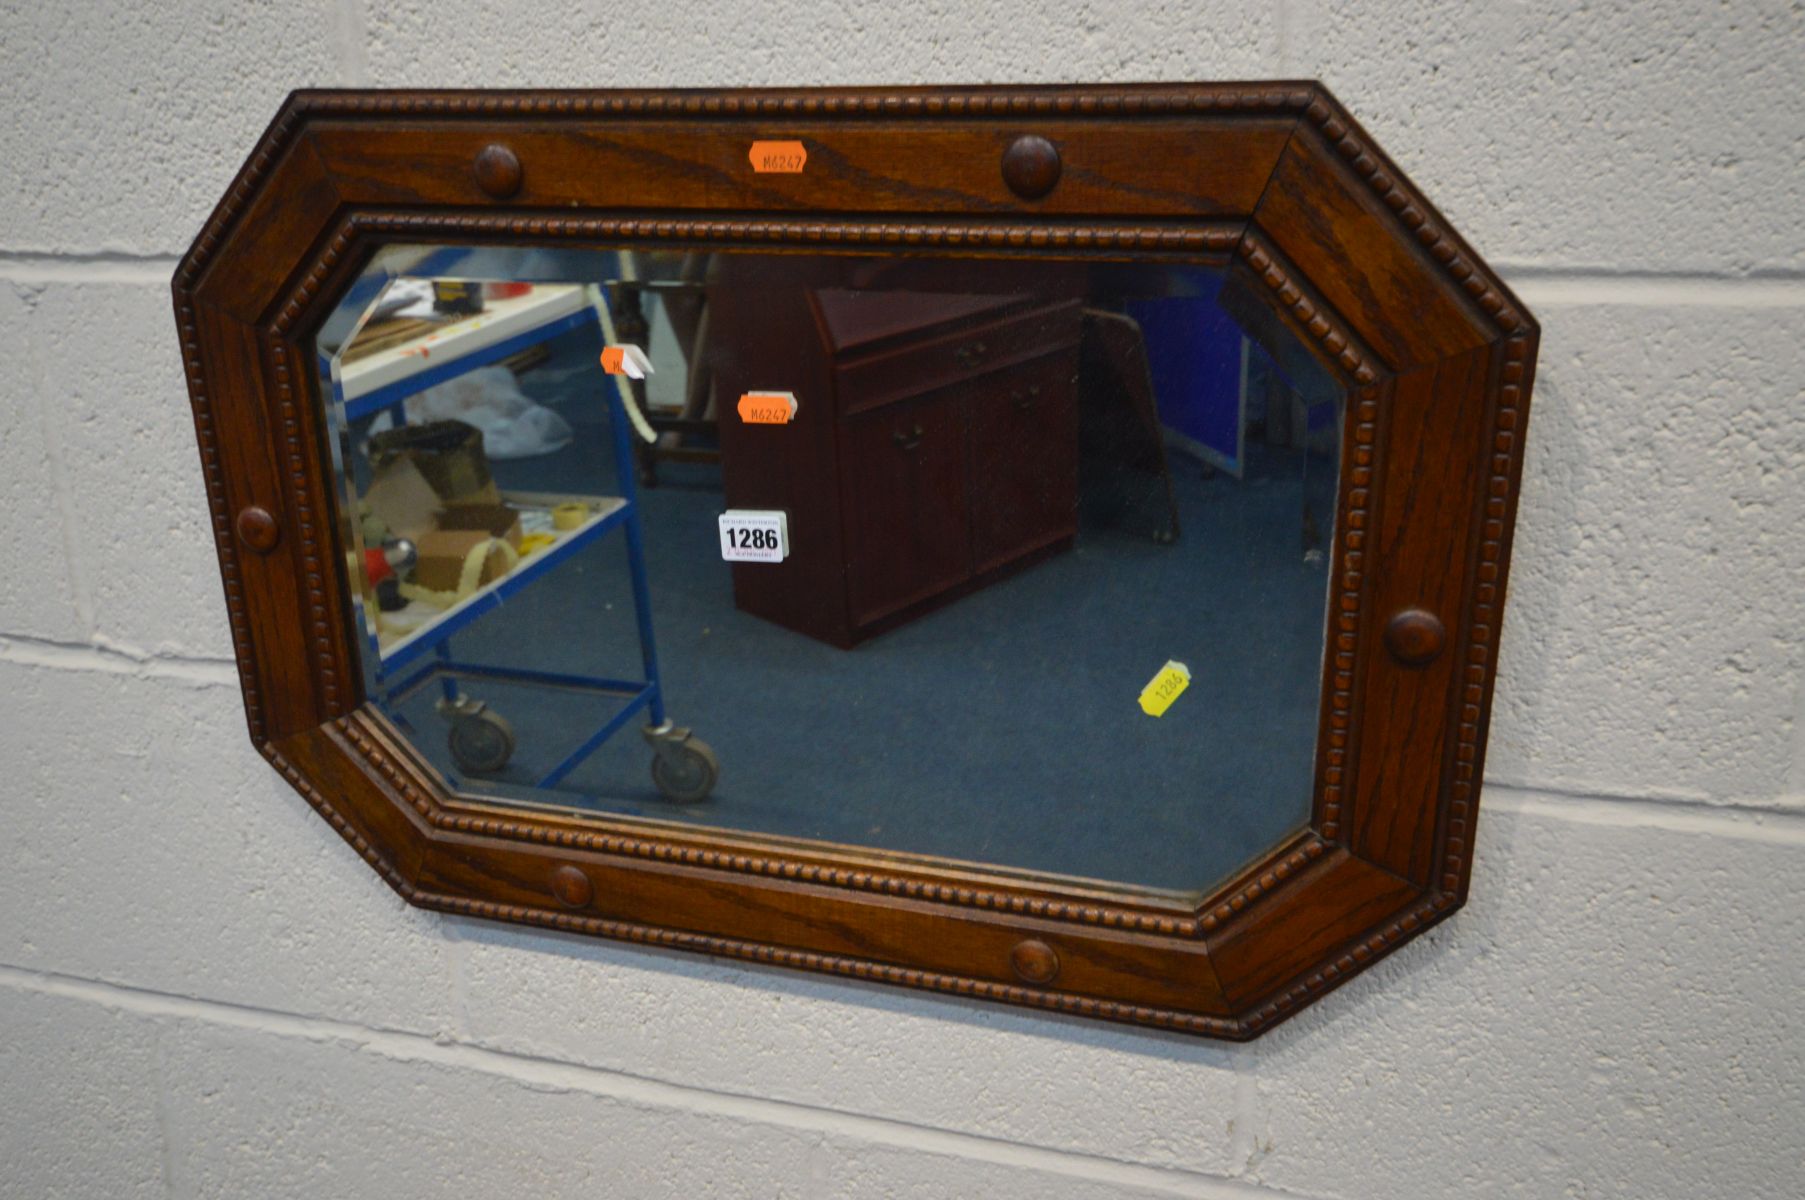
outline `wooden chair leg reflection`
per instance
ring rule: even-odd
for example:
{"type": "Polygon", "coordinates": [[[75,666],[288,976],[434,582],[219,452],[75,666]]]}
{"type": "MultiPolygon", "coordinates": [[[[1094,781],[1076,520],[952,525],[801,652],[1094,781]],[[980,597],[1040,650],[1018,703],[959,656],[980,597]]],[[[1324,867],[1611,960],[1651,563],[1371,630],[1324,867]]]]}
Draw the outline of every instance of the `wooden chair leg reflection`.
{"type": "Polygon", "coordinates": [[[1134,466],[1156,475],[1164,489],[1166,522],[1153,530],[1153,540],[1168,545],[1180,537],[1180,518],[1173,479],[1141,328],[1132,317],[1106,310],[1087,308],[1083,313],[1081,352],[1081,404],[1084,408],[1087,450],[1098,451],[1118,463],[1134,466]]]}

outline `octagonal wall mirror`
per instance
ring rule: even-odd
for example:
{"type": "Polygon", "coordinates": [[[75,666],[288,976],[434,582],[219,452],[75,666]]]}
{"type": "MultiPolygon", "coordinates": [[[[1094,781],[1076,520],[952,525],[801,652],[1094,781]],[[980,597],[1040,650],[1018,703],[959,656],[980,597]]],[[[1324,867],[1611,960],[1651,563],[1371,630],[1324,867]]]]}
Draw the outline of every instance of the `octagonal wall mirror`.
{"type": "Polygon", "coordinates": [[[254,741],[401,895],[429,907],[1224,1037],[1253,1036],[1457,908],[1464,895],[1536,330],[1529,316],[1316,84],[771,93],[303,93],[291,98],[177,273],[176,299],[254,741]]]}

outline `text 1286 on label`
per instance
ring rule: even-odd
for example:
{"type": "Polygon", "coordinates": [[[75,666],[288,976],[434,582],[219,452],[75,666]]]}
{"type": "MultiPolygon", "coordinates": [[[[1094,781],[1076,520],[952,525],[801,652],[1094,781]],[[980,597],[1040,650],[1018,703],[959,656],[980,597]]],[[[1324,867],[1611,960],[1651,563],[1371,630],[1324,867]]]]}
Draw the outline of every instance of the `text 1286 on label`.
{"type": "Polygon", "coordinates": [[[718,518],[722,558],[729,562],[778,563],[788,556],[787,517],[782,510],[727,510],[718,518]]]}

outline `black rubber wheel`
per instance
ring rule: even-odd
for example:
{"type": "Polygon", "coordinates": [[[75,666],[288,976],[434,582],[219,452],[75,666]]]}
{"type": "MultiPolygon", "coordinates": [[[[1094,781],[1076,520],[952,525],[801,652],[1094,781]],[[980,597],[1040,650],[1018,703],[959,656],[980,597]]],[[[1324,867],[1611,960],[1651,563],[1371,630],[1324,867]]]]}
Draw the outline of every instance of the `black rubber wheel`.
{"type": "Polygon", "coordinates": [[[652,781],[666,799],[676,803],[696,803],[706,799],[713,789],[719,777],[719,762],[711,748],[699,739],[689,737],[683,741],[667,744],[655,752],[651,765],[652,781]]]}
{"type": "Polygon", "coordinates": [[[448,739],[451,756],[460,769],[471,774],[485,774],[499,771],[507,764],[515,750],[516,740],[511,725],[499,715],[485,708],[474,712],[462,713],[452,718],[448,739]]]}

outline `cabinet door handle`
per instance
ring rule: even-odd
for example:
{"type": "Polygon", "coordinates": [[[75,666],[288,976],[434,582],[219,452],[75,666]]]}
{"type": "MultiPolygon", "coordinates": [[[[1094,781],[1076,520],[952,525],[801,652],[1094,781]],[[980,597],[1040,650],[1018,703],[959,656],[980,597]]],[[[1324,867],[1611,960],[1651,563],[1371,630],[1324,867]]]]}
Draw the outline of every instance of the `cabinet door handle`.
{"type": "Polygon", "coordinates": [[[916,424],[911,431],[899,430],[893,432],[893,442],[904,452],[912,451],[918,447],[924,435],[924,431],[921,425],[916,424]]]}
{"type": "Polygon", "coordinates": [[[960,346],[954,352],[955,359],[963,366],[969,368],[976,366],[986,355],[988,348],[985,342],[978,341],[960,346]]]}

